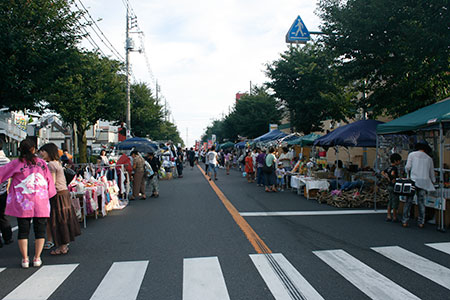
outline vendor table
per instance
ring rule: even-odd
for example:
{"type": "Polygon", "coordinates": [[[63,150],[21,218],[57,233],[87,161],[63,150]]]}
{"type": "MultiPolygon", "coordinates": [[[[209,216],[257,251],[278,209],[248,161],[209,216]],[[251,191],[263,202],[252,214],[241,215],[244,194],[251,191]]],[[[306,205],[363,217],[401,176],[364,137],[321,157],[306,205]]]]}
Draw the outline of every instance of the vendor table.
{"type": "Polygon", "coordinates": [[[291,184],[292,188],[296,188],[297,190],[297,194],[301,194],[301,191],[304,187],[304,191],[306,192],[306,198],[310,200],[310,190],[326,190],[328,189],[330,185],[326,179],[317,179],[312,177],[300,176],[292,176],[291,179],[291,184]]]}

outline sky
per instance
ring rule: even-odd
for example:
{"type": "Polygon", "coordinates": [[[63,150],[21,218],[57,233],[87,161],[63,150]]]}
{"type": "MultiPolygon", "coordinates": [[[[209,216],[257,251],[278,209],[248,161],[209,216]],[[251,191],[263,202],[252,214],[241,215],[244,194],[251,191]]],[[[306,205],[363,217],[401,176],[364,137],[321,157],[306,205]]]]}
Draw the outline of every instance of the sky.
{"type": "MultiPolygon", "coordinates": [[[[268,81],[264,73],[266,64],[278,59],[281,53],[286,50],[285,35],[299,14],[309,31],[319,31],[320,19],[315,13],[317,6],[316,0],[202,0],[193,1],[171,0],[128,0],[137,17],[137,22],[144,35],[144,45],[151,70],[150,74],[144,55],[138,52],[131,53],[130,58],[133,76],[132,81],[146,82],[154,92],[155,78],[160,86],[163,105],[166,101],[171,113],[170,120],[175,122],[182,138],[188,147],[201,137],[208,125],[227,114],[235,102],[235,93],[249,91],[250,83],[260,85],[268,81]]],[[[126,8],[123,0],[75,0],[79,7],[83,4],[109,41],[124,57],[126,8]]],[[[91,29],[89,29],[91,35],[106,55],[112,54],[91,29]]],[[[136,49],[141,43],[138,34],[132,33],[136,49]]],[[[85,41],[81,44],[88,49],[93,47],[85,41]]]]}

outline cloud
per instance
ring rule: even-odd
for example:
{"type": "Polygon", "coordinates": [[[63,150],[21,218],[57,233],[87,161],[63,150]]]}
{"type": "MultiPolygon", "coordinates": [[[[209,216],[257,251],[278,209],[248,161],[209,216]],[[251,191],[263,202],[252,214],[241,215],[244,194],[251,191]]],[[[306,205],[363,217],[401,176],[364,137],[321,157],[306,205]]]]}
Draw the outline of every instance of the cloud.
{"type": "MultiPolygon", "coordinates": [[[[190,128],[188,146],[198,139],[212,119],[217,119],[228,112],[229,107],[233,105],[236,91],[248,91],[250,83],[261,84],[268,80],[264,74],[265,64],[277,59],[286,48],[284,37],[297,15],[301,16],[309,30],[317,30],[320,20],[314,13],[316,2],[304,0],[248,0],[244,1],[232,0],[227,1],[209,0],[192,1],[170,0],[161,1],[153,0],[130,0],[141,29],[145,34],[145,46],[152,69],[162,87],[162,93],[167,100],[182,137],[185,138],[186,128],[190,128]]],[[[84,0],[94,18],[102,17],[103,21],[99,24],[119,51],[123,51],[125,35],[125,9],[123,5],[105,0],[88,1],[84,0]]],[[[133,72],[138,80],[151,82],[143,55],[132,53],[131,58],[133,72]]],[[[134,42],[139,45],[136,33],[134,42]]]]}

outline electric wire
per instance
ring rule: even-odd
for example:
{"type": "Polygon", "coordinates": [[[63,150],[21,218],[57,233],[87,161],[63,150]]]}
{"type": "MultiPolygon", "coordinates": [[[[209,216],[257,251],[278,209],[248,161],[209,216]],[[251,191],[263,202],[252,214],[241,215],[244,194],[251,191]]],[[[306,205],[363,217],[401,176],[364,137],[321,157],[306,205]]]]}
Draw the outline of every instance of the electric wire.
{"type": "Polygon", "coordinates": [[[83,9],[80,8],[75,1],[73,2],[75,6],[79,11],[84,12],[89,16],[90,20],[83,13],[83,18],[85,19],[87,23],[98,38],[109,50],[118,60],[123,62],[124,60],[123,56],[119,53],[106,36],[97,24],[89,12],[81,1],[82,0],[78,0],[81,5],[83,9]],[[100,32],[99,34],[96,29],[92,25],[93,23],[96,27],[100,32]],[[105,42],[106,39],[108,43],[105,42]]]}

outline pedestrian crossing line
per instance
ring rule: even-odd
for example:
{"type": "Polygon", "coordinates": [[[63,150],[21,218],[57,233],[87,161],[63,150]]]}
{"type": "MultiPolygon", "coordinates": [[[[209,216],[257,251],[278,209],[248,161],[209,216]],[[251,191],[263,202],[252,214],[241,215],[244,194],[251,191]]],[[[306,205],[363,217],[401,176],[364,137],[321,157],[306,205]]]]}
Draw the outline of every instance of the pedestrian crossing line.
{"type": "Polygon", "coordinates": [[[270,254],[266,255],[262,254],[257,254],[249,255],[255,266],[276,300],[293,300],[293,293],[297,298],[306,300],[309,299],[315,299],[319,300],[323,298],[282,254],[276,253],[278,254],[270,254]],[[269,260],[267,256],[269,256],[275,260],[278,265],[284,272],[284,277],[288,278],[280,278],[279,274],[280,270],[276,270],[269,260]],[[290,280],[293,287],[292,286],[287,289],[285,280],[290,280]],[[296,291],[288,292],[292,289],[296,289],[296,291]]]}
{"type": "Polygon", "coordinates": [[[440,251],[446,253],[446,254],[450,254],[450,242],[444,242],[442,243],[433,243],[425,244],[425,245],[440,251]]]}
{"type": "Polygon", "coordinates": [[[0,268],[0,273],[6,269],[7,268],[0,268]]]}
{"type": "Polygon", "coordinates": [[[137,297],[148,265],[148,261],[131,261],[127,262],[114,262],[90,299],[93,300],[135,300],[137,297]]]}
{"type": "Polygon", "coordinates": [[[387,247],[373,247],[372,249],[377,252],[407,268],[427,278],[448,289],[450,289],[450,269],[447,268],[398,246],[389,246],[387,247]]]}
{"type": "Polygon", "coordinates": [[[419,299],[419,298],[381,274],[376,271],[352,256],[343,250],[327,250],[325,251],[314,251],[313,253],[365,294],[372,299],[378,300],[397,299],[419,299]]]}
{"type": "Polygon", "coordinates": [[[55,291],[77,267],[79,264],[64,264],[62,265],[43,266],[4,298],[2,300],[44,300],[49,298],[55,291]]]}
{"type": "Polygon", "coordinates": [[[201,258],[192,258],[184,259],[183,266],[183,300],[213,299],[216,300],[230,300],[229,296],[218,258],[216,257],[203,257],[201,258]]]}

